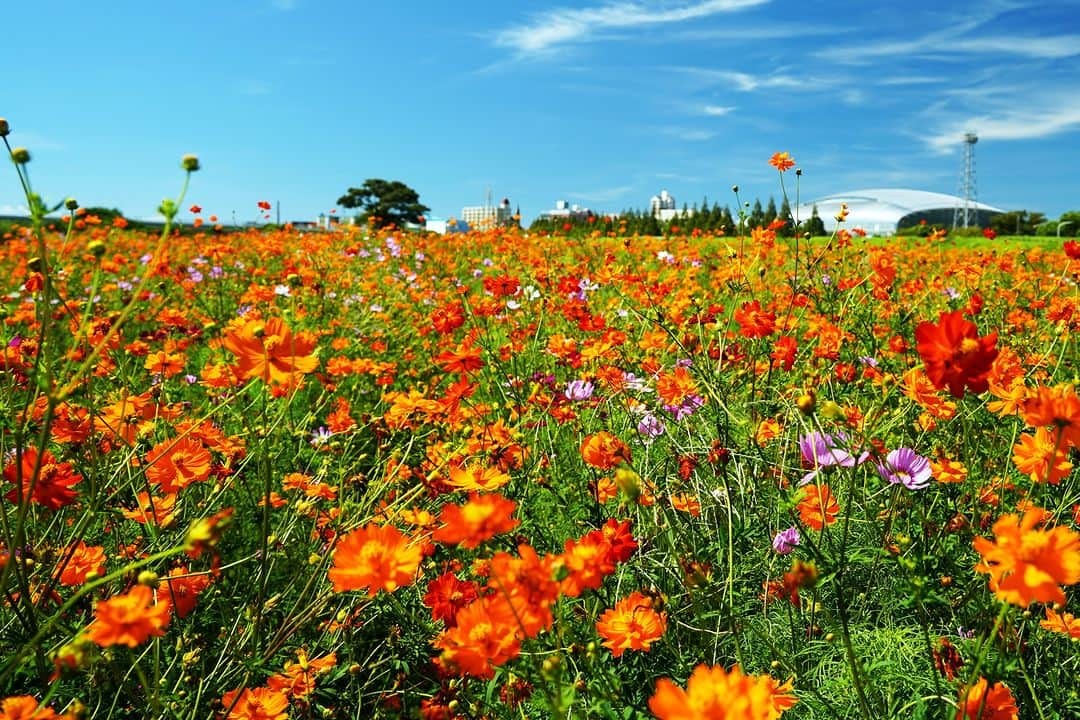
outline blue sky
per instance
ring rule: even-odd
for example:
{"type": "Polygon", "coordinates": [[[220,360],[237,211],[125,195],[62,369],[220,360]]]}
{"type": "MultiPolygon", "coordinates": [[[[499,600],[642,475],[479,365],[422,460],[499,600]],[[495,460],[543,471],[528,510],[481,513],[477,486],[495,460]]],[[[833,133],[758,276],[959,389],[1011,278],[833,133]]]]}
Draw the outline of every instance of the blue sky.
{"type": "MultiPolygon", "coordinates": [[[[256,0],[86,3],[79,2],[8,3],[5,18],[0,114],[12,124],[11,144],[30,148],[32,181],[48,201],[74,195],[84,205],[118,206],[130,217],[151,218],[161,200],[180,189],[179,157],[193,151],[203,162],[187,200],[224,219],[253,220],[258,200],[281,201],[283,219],[307,219],[331,209],[342,192],[370,177],[400,180],[416,188],[435,216],[450,217],[483,200],[486,188],[520,206],[527,221],[560,198],[602,211],[647,206],[649,197],[666,187],[679,201],[735,204],[730,187],[739,184],[744,198],[781,196],[776,172],[765,162],[774,151],[788,150],[803,170],[802,200],[858,188],[901,187],[956,194],[960,175],[960,139],[968,128],[980,134],[976,155],[978,200],[1006,209],[1025,208],[1055,216],[1080,204],[1080,0],[1046,3],[974,1],[745,0],[409,1],[256,0]]],[[[0,183],[0,214],[22,204],[15,174],[0,183]]]]}

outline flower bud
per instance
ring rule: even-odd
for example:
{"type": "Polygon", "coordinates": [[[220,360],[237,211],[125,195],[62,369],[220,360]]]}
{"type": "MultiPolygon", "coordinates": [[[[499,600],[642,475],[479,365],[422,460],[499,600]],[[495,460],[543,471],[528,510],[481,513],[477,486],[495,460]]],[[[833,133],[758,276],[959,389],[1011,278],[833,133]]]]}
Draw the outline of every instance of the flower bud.
{"type": "Polygon", "coordinates": [[[739,186],[737,185],[733,185],[732,188],[732,192],[738,193],[739,191],[739,186]]]}
{"type": "Polygon", "coordinates": [[[143,570],[138,575],[137,580],[138,584],[147,586],[155,589],[159,583],[159,577],[157,573],[149,570],[143,570]]]}
{"type": "Polygon", "coordinates": [[[0,117],[0,137],[5,137],[10,134],[10,127],[8,121],[4,118],[0,117]]]}
{"type": "Polygon", "coordinates": [[[30,160],[30,154],[27,148],[22,147],[18,147],[11,151],[11,158],[15,164],[27,164],[30,160]]]}
{"type": "Polygon", "coordinates": [[[188,154],[183,156],[182,161],[182,167],[185,171],[190,172],[198,171],[201,166],[198,157],[193,154],[188,154]]]}
{"type": "Polygon", "coordinates": [[[168,199],[164,199],[158,209],[158,212],[167,218],[172,219],[177,214],[177,207],[175,201],[168,199]]]}
{"type": "Polygon", "coordinates": [[[87,249],[94,257],[99,258],[103,256],[106,250],[104,242],[99,239],[95,239],[88,242],[87,249]]]}
{"type": "Polygon", "coordinates": [[[70,211],[78,209],[79,205],[76,199],[72,198],[67,198],[64,203],[65,208],[70,211]]]}

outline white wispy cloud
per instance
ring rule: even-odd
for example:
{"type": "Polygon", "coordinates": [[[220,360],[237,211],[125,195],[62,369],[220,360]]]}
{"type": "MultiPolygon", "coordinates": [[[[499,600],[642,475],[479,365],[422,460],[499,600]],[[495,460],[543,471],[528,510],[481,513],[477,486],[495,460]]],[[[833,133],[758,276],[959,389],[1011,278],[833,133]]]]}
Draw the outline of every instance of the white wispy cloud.
{"type": "Polygon", "coordinates": [[[836,84],[837,80],[817,77],[797,77],[781,73],[765,75],[754,75],[749,73],[708,68],[680,66],[668,69],[685,74],[691,75],[712,84],[718,84],[730,86],[741,92],[751,92],[759,90],[778,89],[814,91],[836,84]]]}
{"type": "Polygon", "coordinates": [[[916,85],[939,84],[945,82],[947,78],[940,76],[914,75],[908,75],[906,76],[896,76],[882,79],[877,81],[877,84],[883,86],[907,86],[916,85]]]}
{"type": "Polygon", "coordinates": [[[28,209],[24,206],[8,204],[0,205],[0,216],[27,216],[29,213],[28,209]]]}
{"type": "Polygon", "coordinates": [[[960,56],[983,55],[1009,56],[1031,59],[1062,59],[1080,55],[1080,34],[1071,34],[1044,36],[1008,36],[1000,35],[963,38],[937,32],[908,40],[833,47],[815,52],[817,57],[842,64],[863,65],[886,57],[936,57],[943,58],[960,56]]]}
{"type": "Polygon", "coordinates": [[[704,105],[701,110],[702,113],[708,116],[718,117],[727,115],[737,109],[733,106],[704,105]]]}
{"type": "Polygon", "coordinates": [[[558,47],[581,42],[606,32],[683,22],[720,13],[736,11],[764,4],[770,0],[699,0],[695,2],[670,3],[613,1],[593,8],[556,8],[533,16],[524,24],[504,29],[496,33],[494,41],[497,46],[509,48],[521,55],[534,55],[548,52],[558,47]]]}
{"type": "Polygon", "coordinates": [[[966,116],[956,116],[942,120],[932,132],[923,137],[924,142],[936,152],[947,153],[958,147],[965,132],[975,131],[981,141],[1003,141],[1030,140],[1048,137],[1080,129],[1080,97],[1074,92],[1064,92],[1059,96],[1034,102],[1027,102],[1021,107],[1009,107],[998,111],[966,116]]]}

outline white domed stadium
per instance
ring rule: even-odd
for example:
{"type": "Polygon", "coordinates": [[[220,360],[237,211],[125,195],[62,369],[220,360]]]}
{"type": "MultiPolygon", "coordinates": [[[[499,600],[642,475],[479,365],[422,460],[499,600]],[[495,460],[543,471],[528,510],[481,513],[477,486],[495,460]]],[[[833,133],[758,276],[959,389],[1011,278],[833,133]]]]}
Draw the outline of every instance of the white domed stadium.
{"type": "MultiPolygon", "coordinates": [[[[798,219],[803,222],[810,218],[815,205],[828,233],[834,232],[838,225],[835,215],[840,212],[841,204],[847,204],[848,216],[842,227],[849,228],[860,228],[872,235],[892,235],[900,229],[920,224],[923,219],[929,224],[947,227],[952,226],[955,208],[963,208],[964,199],[953,195],[909,189],[884,188],[859,190],[832,195],[798,206],[798,219]]],[[[969,224],[984,227],[988,226],[990,218],[1005,211],[976,201],[970,205],[969,224]]]]}

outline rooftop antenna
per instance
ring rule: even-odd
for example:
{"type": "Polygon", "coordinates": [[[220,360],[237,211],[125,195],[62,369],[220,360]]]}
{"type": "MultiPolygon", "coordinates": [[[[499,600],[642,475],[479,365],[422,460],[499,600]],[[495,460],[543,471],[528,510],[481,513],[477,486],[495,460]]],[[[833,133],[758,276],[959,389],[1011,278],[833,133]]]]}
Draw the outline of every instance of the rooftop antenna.
{"type": "Polygon", "coordinates": [[[976,133],[972,132],[966,132],[964,138],[962,169],[959,196],[960,201],[954,209],[953,225],[954,229],[959,227],[968,228],[972,222],[977,221],[977,199],[974,147],[978,140],[976,133]]]}

